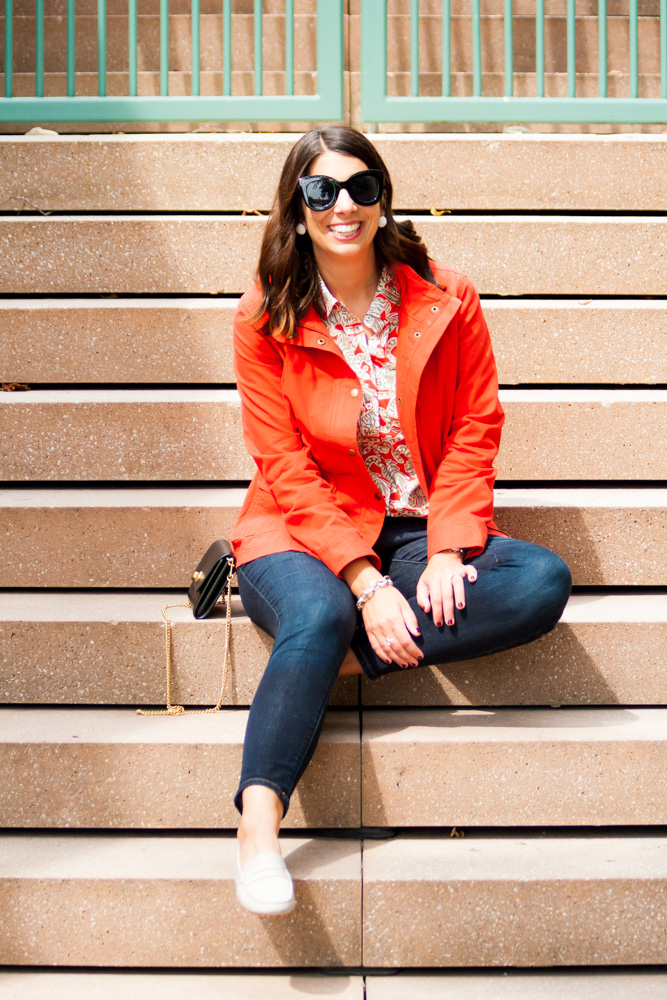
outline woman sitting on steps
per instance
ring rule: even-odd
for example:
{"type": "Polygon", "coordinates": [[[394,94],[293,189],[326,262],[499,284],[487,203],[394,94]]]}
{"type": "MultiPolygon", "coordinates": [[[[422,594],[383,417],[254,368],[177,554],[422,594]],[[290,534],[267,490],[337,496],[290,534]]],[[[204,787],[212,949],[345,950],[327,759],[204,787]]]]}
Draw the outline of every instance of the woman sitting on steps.
{"type": "Polygon", "coordinates": [[[275,639],[273,649],[249,714],[236,806],[241,813],[236,880],[238,900],[254,913],[287,913],[294,905],[293,884],[279,852],[278,832],[291,796],[317,745],[330,693],[337,676],[363,673],[374,679],[393,671],[483,656],[531,641],[555,627],[570,594],[571,574],[561,558],[541,546],[509,538],[492,523],[494,468],[503,418],[489,336],[476,291],[464,275],[431,259],[411,223],[392,217],[392,184],[384,162],[366,136],[347,126],[323,126],[302,136],[289,153],[262,241],[257,284],[242,297],[234,322],[235,361],[246,445],[258,468],[232,535],[244,611],[275,639]]]}

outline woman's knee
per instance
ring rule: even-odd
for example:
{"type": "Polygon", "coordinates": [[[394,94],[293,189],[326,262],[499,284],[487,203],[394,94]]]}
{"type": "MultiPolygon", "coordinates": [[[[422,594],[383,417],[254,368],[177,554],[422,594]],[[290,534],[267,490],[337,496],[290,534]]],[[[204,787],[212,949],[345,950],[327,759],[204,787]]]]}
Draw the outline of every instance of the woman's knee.
{"type": "Polygon", "coordinates": [[[553,628],[560,618],[570,596],[572,585],[571,573],[568,566],[562,558],[552,551],[541,546],[531,545],[529,557],[526,562],[522,592],[519,596],[519,604],[530,619],[545,631],[553,628]]]}

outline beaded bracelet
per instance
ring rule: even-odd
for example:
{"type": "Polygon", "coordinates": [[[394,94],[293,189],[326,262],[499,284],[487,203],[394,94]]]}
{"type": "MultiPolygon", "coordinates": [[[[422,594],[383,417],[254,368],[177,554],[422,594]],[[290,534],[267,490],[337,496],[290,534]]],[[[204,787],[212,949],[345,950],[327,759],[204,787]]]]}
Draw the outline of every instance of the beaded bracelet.
{"type": "Polygon", "coordinates": [[[373,584],[369,588],[362,592],[357,600],[356,605],[357,609],[361,610],[374,594],[378,590],[384,587],[393,586],[393,582],[389,576],[383,576],[373,584]]]}

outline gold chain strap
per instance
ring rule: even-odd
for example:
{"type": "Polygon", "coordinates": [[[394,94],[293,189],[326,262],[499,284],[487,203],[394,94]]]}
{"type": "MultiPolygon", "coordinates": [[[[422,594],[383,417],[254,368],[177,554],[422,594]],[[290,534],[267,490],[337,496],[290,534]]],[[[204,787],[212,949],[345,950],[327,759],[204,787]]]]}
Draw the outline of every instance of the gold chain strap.
{"type": "Polygon", "coordinates": [[[184,706],[171,704],[171,635],[172,623],[166,613],[168,608],[179,607],[192,607],[191,603],[166,604],[162,608],[162,615],[166,625],[166,631],[165,638],[167,694],[167,707],[163,710],[149,710],[137,709],[137,714],[147,716],[158,716],[192,714],[211,714],[219,711],[222,705],[229,667],[229,650],[231,635],[231,601],[232,573],[230,573],[223,596],[217,603],[226,602],[225,650],[223,664],[223,673],[219,699],[215,706],[203,709],[196,709],[186,710],[184,706]]]}

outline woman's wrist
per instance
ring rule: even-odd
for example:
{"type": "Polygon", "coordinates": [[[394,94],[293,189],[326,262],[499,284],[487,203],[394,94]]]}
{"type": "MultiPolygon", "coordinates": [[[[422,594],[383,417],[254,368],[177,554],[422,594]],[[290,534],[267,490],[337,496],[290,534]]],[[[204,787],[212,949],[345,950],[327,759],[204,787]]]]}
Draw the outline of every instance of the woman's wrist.
{"type": "Polygon", "coordinates": [[[362,593],[382,578],[382,575],[367,558],[360,558],[350,563],[344,567],[340,574],[350,588],[356,599],[359,598],[362,593]]]}

